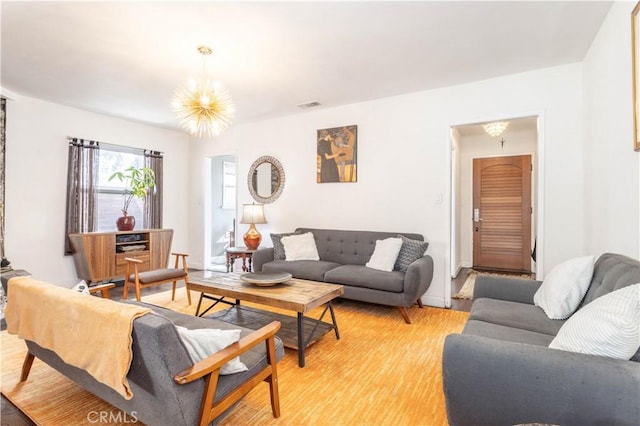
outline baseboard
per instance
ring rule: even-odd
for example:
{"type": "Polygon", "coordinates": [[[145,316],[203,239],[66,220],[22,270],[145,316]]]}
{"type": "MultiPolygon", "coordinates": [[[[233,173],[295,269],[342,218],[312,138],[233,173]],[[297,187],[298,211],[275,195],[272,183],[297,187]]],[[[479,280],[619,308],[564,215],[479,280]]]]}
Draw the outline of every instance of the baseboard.
{"type": "Polygon", "coordinates": [[[424,305],[433,306],[431,307],[445,308],[445,303],[443,298],[436,297],[430,296],[422,296],[421,299],[424,305]]]}

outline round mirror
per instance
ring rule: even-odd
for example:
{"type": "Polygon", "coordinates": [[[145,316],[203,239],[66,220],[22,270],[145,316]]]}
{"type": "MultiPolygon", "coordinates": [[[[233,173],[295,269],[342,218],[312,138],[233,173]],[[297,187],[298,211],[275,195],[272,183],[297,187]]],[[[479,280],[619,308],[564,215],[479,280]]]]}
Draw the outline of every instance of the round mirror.
{"type": "Polygon", "coordinates": [[[253,162],[248,174],[248,188],[254,200],[260,203],[270,203],[276,200],[280,195],[283,189],[285,180],[284,171],[281,164],[276,158],[269,156],[262,156],[253,162]]]}

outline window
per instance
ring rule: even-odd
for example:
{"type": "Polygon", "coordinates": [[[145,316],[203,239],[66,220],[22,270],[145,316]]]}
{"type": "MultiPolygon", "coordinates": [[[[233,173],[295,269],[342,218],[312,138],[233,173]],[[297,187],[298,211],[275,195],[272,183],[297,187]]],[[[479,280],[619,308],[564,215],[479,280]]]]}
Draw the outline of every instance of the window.
{"type": "Polygon", "coordinates": [[[223,161],[222,196],[222,209],[235,209],[236,205],[236,164],[232,162],[223,161]]]}
{"type": "MultiPolygon", "coordinates": [[[[123,201],[123,195],[126,183],[115,179],[109,181],[110,176],[115,172],[124,170],[131,166],[139,168],[144,166],[144,155],[118,149],[118,147],[102,144],[99,153],[99,165],[98,182],[96,186],[97,202],[95,230],[105,232],[114,230],[116,219],[122,215],[123,201]]],[[[136,229],[143,229],[147,226],[143,223],[144,215],[144,201],[134,197],[128,209],[128,215],[136,217],[136,229]]]]}
{"type": "Polygon", "coordinates": [[[134,198],[128,208],[128,214],[136,218],[135,229],[157,229],[162,228],[163,153],[157,151],[145,150],[105,144],[95,141],[69,137],[69,156],[67,186],[67,197],[65,235],[65,254],[72,254],[73,252],[68,234],[100,231],[105,232],[116,231],[116,220],[121,216],[124,205],[123,196],[126,184],[117,180],[109,181],[110,176],[117,171],[122,171],[132,166],[137,168],[147,167],[155,171],[155,186],[152,192],[147,193],[146,199],[142,200],[134,198]]]}

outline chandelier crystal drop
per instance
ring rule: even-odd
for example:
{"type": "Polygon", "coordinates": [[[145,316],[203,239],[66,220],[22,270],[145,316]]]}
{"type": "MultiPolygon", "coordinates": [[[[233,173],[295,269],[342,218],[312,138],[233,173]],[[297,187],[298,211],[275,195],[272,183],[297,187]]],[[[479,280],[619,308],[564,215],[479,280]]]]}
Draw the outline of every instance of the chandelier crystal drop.
{"type": "MultiPolygon", "coordinates": [[[[215,137],[224,131],[231,123],[235,112],[231,96],[219,82],[209,79],[204,74],[200,80],[190,79],[185,83],[177,88],[173,99],[172,106],[180,121],[182,127],[191,134],[198,137],[215,137]]],[[[201,55],[211,55],[211,49],[205,46],[201,46],[197,49],[201,55]]]]}
{"type": "Polygon", "coordinates": [[[483,127],[486,133],[493,137],[496,137],[501,135],[507,127],[509,123],[507,122],[491,122],[493,123],[488,123],[483,125],[483,127]]]}

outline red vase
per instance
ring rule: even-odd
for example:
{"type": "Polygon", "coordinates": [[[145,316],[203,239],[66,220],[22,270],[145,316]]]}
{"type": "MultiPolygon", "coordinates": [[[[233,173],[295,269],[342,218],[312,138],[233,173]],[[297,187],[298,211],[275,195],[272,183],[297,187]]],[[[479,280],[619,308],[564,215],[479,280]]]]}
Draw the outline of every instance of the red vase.
{"type": "Polygon", "coordinates": [[[126,211],[125,213],[123,210],[123,216],[119,217],[117,220],[116,225],[118,230],[121,231],[130,231],[134,229],[135,225],[135,217],[133,216],[129,216],[126,211]]]}

